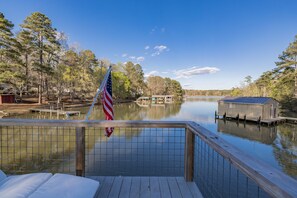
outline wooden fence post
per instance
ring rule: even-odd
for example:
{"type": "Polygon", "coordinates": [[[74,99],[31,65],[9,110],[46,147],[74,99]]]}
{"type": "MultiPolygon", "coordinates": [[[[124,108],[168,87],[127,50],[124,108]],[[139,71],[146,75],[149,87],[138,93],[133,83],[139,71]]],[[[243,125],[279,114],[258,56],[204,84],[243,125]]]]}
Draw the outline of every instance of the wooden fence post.
{"type": "Polygon", "coordinates": [[[193,133],[187,128],[186,127],[185,136],[185,143],[184,160],[184,177],[187,182],[193,181],[193,174],[194,166],[193,168],[194,162],[194,145],[195,137],[194,133],[193,133]]]}
{"type": "Polygon", "coordinates": [[[76,127],[76,175],[79,176],[85,176],[85,127],[76,127]]]}

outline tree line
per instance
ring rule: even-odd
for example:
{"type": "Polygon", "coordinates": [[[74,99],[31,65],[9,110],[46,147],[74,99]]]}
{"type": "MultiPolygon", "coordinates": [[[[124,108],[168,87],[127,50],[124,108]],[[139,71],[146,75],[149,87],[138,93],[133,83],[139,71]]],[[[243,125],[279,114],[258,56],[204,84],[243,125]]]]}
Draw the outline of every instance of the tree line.
{"type": "Polygon", "coordinates": [[[190,96],[226,96],[231,94],[231,90],[192,90],[188,89],[190,90],[185,90],[185,95],[190,96]]]}
{"type": "Polygon", "coordinates": [[[272,70],[264,72],[259,78],[253,81],[251,76],[245,77],[244,82],[242,82],[240,87],[233,88],[230,95],[237,96],[257,96],[272,97],[280,101],[283,107],[293,110],[297,111],[297,48],[297,36],[295,36],[294,41],[290,43],[286,49],[279,55],[278,60],[275,64],[275,66],[272,70]]]}
{"type": "Polygon", "coordinates": [[[67,36],[53,27],[52,22],[47,16],[39,12],[34,12],[23,21],[18,32],[13,33],[14,24],[5,18],[4,14],[0,12],[0,86],[10,86],[21,98],[24,94],[38,97],[38,103],[42,103],[44,99],[49,100],[55,100],[59,103],[66,96],[71,100],[79,99],[81,100],[93,96],[96,91],[106,72],[108,67],[112,64],[113,96],[116,99],[134,99],[142,95],[161,94],[171,94],[182,98],[182,88],[179,82],[168,78],[164,78],[157,76],[152,76],[145,79],[141,65],[130,62],[113,64],[106,60],[99,60],[91,50],[78,50],[68,45],[67,36]]]}

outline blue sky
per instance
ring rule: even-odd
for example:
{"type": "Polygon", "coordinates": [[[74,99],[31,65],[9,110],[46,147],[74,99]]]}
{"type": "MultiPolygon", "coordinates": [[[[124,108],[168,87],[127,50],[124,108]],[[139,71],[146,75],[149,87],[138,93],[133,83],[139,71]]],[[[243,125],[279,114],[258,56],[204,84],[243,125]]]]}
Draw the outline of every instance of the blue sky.
{"type": "Polygon", "coordinates": [[[0,11],[15,24],[16,32],[25,17],[36,11],[44,13],[51,19],[55,28],[68,34],[70,45],[78,45],[82,49],[91,49],[100,58],[109,59],[112,63],[131,61],[140,63],[146,75],[158,75],[176,79],[181,82],[183,87],[189,89],[228,89],[239,85],[246,75],[251,75],[255,80],[262,72],[273,69],[278,56],[293,40],[297,32],[297,0],[251,0],[247,1],[235,0],[182,0],[178,1],[170,0],[76,0],[0,0],[0,11]]]}

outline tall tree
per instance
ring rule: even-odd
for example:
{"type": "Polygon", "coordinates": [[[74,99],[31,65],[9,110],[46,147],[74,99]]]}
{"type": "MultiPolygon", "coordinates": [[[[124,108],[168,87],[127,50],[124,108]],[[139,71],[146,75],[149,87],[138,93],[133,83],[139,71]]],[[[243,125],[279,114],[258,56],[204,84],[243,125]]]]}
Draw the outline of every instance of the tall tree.
{"type": "Polygon", "coordinates": [[[30,37],[30,33],[28,31],[22,30],[24,31],[20,31],[17,35],[16,38],[20,45],[20,53],[21,57],[22,65],[25,71],[25,85],[26,91],[29,91],[29,81],[31,78],[31,72],[30,74],[31,68],[30,61],[31,57],[30,57],[33,51],[32,42],[33,41],[31,35],[30,37]]]}
{"type": "Polygon", "coordinates": [[[134,97],[138,97],[143,94],[143,92],[145,87],[144,78],[144,74],[141,65],[137,64],[136,65],[131,62],[127,62],[124,67],[124,71],[131,83],[131,90],[132,94],[134,97]]]}
{"type": "Polygon", "coordinates": [[[0,73],[1,71],[0,78],[0,82],[8,83],[11,82],[12,78],[15,74],[16,70],[15,68],[18,61],[17,57],[18,53],[17,46],[18,46],[16,41],[13,36],[12,30],[14,26],[10,21],[5,18],[4,14],[0,12],[0,73]]]}
{"type": "Polygon", "coordinates": [[[290,43],[288,47],[279,57],[280,61],[276,63],[279,68],[282,69],[286,70],[287,69],[293,69],[292,72],[288,73],[288,75],[293,75],[294,79],[294,97],[297,98],[297,36],[296,34],[295,39],[292,43],[290,43]]]}
{"type": "Polygon", "coordinates": [[[34,57],[32,61],[33,62],[33,66],[35,70],[38,74],[38,102],[42,104],[42,95],[44,86],[44,82],[48,82],[47,81],[46,75],[53,75],[51,64],[56,61],[55,56],[55,52],[58,48],[59,44],[56,38],[56,31],[52,26],[52,22],[47,16],[43,14],[38,12],[34,12],[24,20],[24,22],[21,26],[24,31],[28,32],[32,40],[32,46],[34,50],[34,57]],[[47,60],[44,59],[47,58],[47,60]]]}
{"type": "Polygon", "coordinates": [[[21,92],[23,89],[25,83],[24,82],[24,75],[21,69],[21,62],[19,56],[20,45],[16,40],[13,35],[12,30],[14,26],[10,21],[6,19],[3,13],[0,13],[0,83],[5,83],[13,86],[15,91],[19,90],[21,92]]]}

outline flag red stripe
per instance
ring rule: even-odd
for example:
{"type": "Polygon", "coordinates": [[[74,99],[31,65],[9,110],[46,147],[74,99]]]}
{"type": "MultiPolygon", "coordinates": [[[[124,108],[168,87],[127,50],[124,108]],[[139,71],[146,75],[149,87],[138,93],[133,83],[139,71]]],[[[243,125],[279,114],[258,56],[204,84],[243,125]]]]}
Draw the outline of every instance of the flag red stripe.
{"type": "MultiPolygon", "coordinates": [[[[113,104],[112,95],[112,89],[111,74],[109,74],[107,81],[103,90],[103,102],[102,100],[103,108],[103,112],[104,110],[106,120],[114,120],[113,104]]],[[[105,130],[105,134],[108,138],[111,135],[114,129],[113,127],[106,127],[105,130]]]]}

